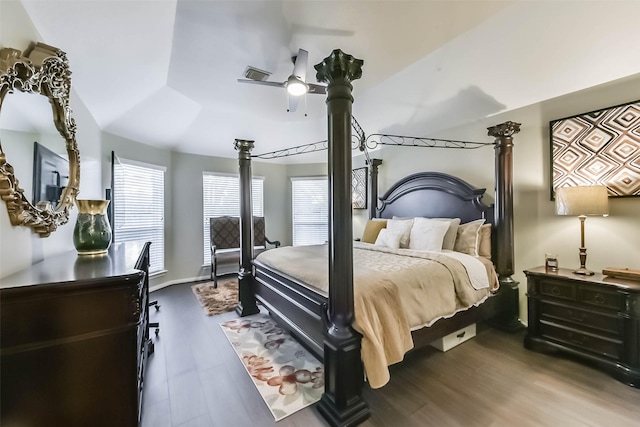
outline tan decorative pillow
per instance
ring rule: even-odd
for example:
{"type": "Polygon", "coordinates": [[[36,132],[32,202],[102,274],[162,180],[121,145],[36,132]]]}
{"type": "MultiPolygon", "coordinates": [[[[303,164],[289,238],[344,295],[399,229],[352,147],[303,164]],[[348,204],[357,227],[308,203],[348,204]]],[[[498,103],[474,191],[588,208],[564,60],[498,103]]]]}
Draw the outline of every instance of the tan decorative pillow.
{"type": "Polygon", "coordinates": [[[479,231],[486,219],[481,219],[462,224],[458,228],[456,241],[454,247],[454,251],[465,253],[474,256],[478,256],[479,231]]]}
{"type": "Polygon", "coordinates": [[[366,225],[362,236],[361,241],[367,243],[375,243],[376,240],[380,231],[387,226],[387,220],[369,220],[366,225]]]}
{"type": "Polygon", "coordinates": [[[479,232],[478,255],[487,259],[491,260],[491,234],[492,228],[491,224],[483,224],[480,228],[479,232]]]}

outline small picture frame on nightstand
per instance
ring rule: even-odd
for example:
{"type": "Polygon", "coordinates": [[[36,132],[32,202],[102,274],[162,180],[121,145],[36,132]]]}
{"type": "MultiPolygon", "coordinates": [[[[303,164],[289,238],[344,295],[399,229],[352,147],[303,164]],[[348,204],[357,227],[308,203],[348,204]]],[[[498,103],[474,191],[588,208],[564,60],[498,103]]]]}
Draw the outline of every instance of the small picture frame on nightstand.
{"type": "Polygon", "coordinates": [[[557,272],[559,267],[558,261],[558,257],[556,254],[546,253],[545,256],[545,268],[547,272],[557,272]]]}

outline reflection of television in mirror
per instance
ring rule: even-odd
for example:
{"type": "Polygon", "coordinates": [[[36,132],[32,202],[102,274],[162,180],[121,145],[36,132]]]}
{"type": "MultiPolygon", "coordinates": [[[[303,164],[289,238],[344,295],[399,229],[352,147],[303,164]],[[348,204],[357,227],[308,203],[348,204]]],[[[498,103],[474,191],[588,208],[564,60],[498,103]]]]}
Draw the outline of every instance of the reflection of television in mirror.
{"type": "Polygon", "coordinates": [[[55,207],[60,198],[62,191],[68,183],[69,173],[69,164],[68,160],[45,147],[37,142],[34,142],[34,161],[33,184],[33,205],[36,206],[39,202],[48,201],[55,207]]]}

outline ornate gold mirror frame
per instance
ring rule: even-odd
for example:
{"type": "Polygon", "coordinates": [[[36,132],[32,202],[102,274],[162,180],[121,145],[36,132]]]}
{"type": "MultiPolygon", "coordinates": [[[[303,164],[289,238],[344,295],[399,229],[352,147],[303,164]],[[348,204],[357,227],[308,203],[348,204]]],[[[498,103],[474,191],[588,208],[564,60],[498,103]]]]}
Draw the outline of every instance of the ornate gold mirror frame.
{"type": "Polygon", "coordinates": [[[42,43],[36,43],[27,50],[23,56],[19,50],[8,48],[0,49],[0,115],[5,96],[15,90],[43,95],[48,98],[53,110],[53,121],[57,130],[65,141],[69,164],[69,173],[68,184],[62,191],[58,204],[54,207],[49,202],[39,203],[36,207],[26,198],[12,167],[8,162],[0,140],[0,198],[6,202],[11,223],[16,226],[23,225],[31,228],[42,237],[47,237],[60,226],[68,222],[70,210],[74,204],[79,190],[80,166],[79,153],[75,137],[76,126],[69,103],[71,84],[71,74],[65,52],[42,43]]]}

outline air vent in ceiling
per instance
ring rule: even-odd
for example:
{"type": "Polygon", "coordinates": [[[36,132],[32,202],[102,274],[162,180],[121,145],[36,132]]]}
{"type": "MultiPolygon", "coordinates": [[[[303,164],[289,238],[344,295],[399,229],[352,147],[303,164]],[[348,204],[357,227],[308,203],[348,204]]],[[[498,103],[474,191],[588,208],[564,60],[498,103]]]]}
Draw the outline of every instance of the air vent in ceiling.
{"type": "Polygon", "coordinates": [[[271,73],[262,70],[249,66],[246,70],[244,74],[245,77],[252,80],[261,81],[265,81],[271,73]]]}

